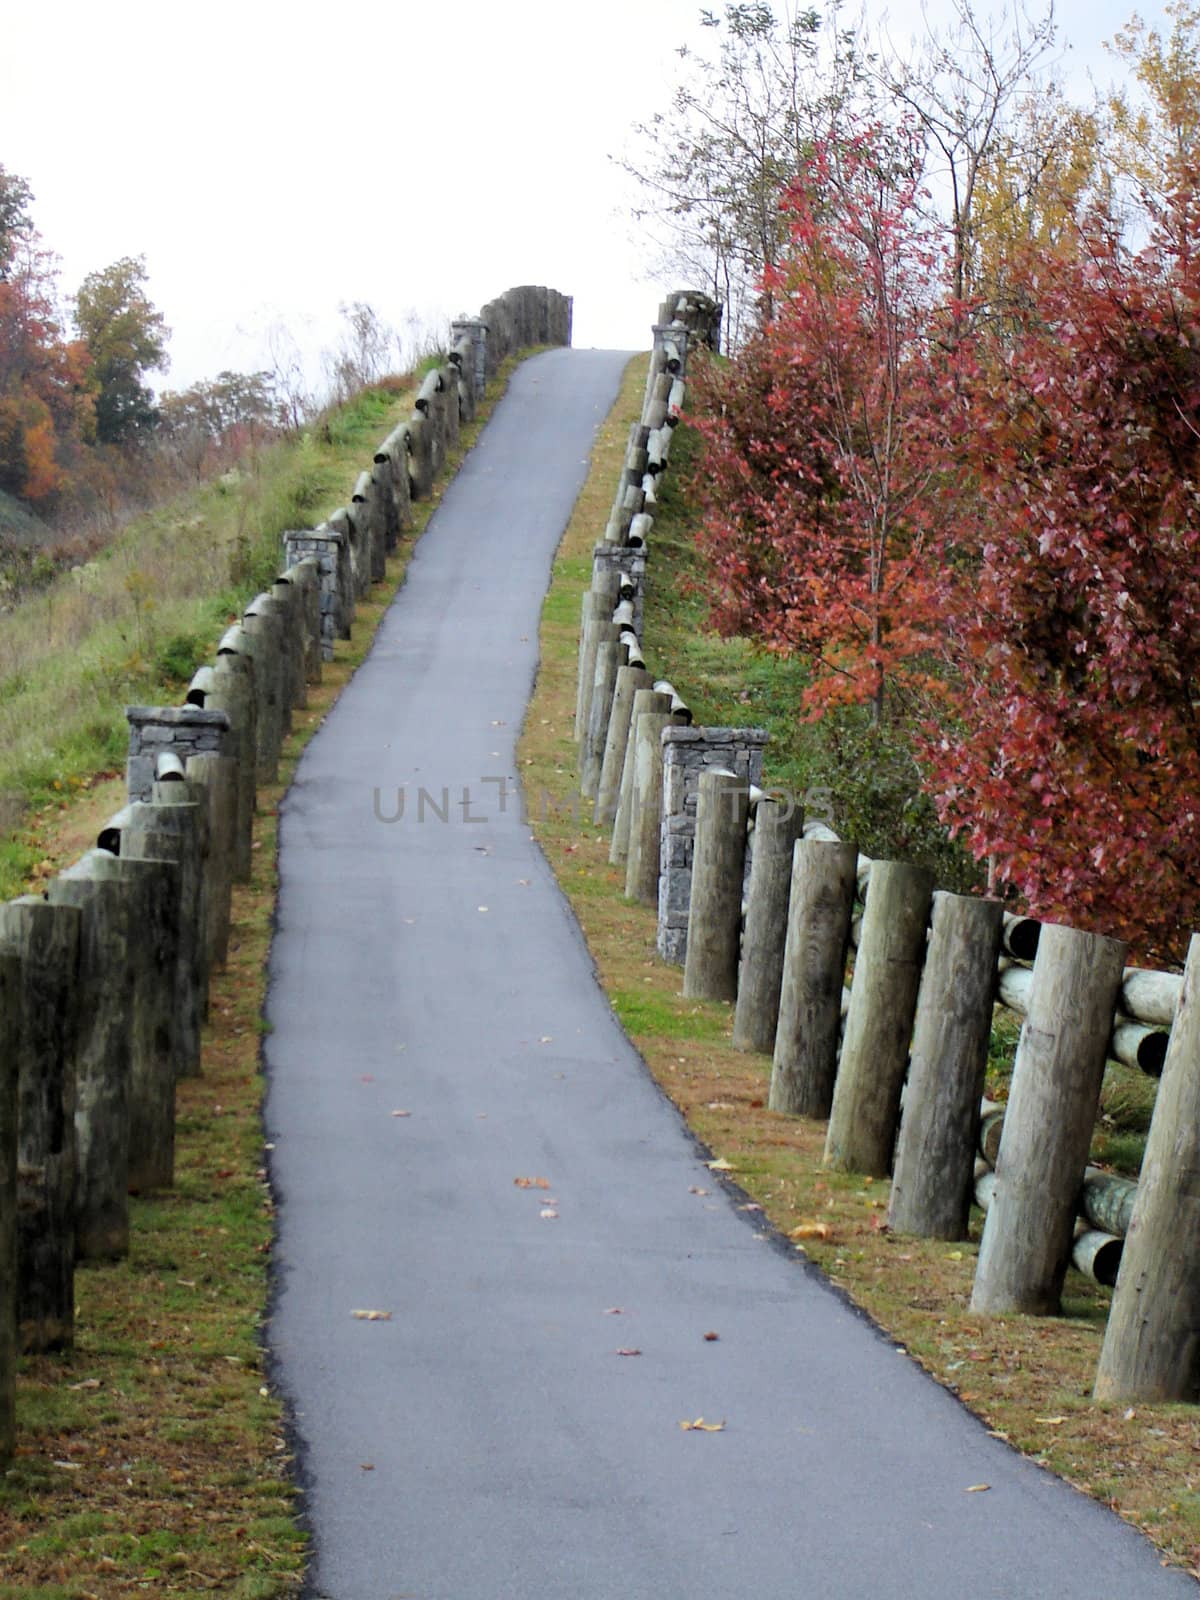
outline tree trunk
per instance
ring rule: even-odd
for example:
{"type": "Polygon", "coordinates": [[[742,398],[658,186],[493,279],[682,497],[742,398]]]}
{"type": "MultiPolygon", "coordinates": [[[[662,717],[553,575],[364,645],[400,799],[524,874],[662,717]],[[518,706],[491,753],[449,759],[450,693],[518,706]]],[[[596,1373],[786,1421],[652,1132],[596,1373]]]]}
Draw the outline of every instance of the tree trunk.
{"type": "Polygon", "coordinates": [[[1059,1310],[1062,1282],[1071,1252],[1076,1206],[1094,1126],[1125,948],[1121,942],[1047,923],[1042,930],[1027,1015],[1022,1027],[997,1161],[995,1198],[986,1218],[971,1305],[976,1314],[1054,1314],[1059,1310]]]}
{"type": "Polygon", "coordinates": [[[906,1070],[925,949],[934,877],[927,869],[903,863],[874,861],[870,881],[824,1155],[826,1166],[885,1177],[891,1170],[902,1089],[906,1070]]]}
{"type": "Polygon", "coordinates": [[[0,954],[18,957],[20,971],[12,1015],[18,1066],[17,1241],[16,1303],[19,1346],[26,1354],[71,1348],[74,1334],[75,1054],[77,1031],[77,982],[81,913],[76,907],[50,904],[29,894],[0,906],[0,954]]]}
{"type": "Polygon", "coordinates": [[[817,1118],[828,1117],[837,1069],[842,994],[851,914],[854,900],[857,851],[853,844],[804,838],[795,843],[779,1012],[768,1104],[775,1111],[817,1118]]]}
{"type": "Polygon", "coordinates": [[[1108,1321],[1095,1384],[1097,1400],[1200,1401],[1200,1156],[1200,959],[1200,936],[1193,935],[1127,1235],[1123,1261],[1108,1321]]]}
{"type": "Polygon", "coordinates": [[[794,847],[802,832],[803,809],[793,801],[782,802],[764,797],[756,807],[748,904],[744,930],[732,1041],[735,1048],[767,1054],[773,1053],[780,1003],[794,847]]]}
{"type": "Polygon", "coordinates": [[[918,997],[907,1088],[897,1147],[888,1218],[893,1231],[947,1240],[967,1237],[981,1098],[986,1070],[1003,910],[998,902],[937,892],[933,898],[931,935],[918,997]]]}
{"type": "Polygon", "coordinates": [[[749,789],[747,780],[728,772],[702,771],[699,782],[683,986],[684,998],[732,1001],[736,999],[749,789]]]}

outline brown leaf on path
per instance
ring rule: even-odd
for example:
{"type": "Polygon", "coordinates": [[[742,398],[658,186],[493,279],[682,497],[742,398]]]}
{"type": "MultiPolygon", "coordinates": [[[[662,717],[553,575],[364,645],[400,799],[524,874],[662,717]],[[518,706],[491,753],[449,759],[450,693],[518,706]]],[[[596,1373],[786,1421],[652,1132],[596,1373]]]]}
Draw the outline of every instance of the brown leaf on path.
{"type": "Polygon", "coordinates": [[[605,1310],[603,1314],[608,1315],[613,1315],[624,1314],[624,1308],[620,1307],[610,1307],[605,1310]]]}
{"type": "Polygon", "coordinates": [[[699,1196],[707,1196],[709,1192],[707,1189],[693,1185],[689,1187],[689,1193],[699,1196]]]}
{"type": "Polygon", "coordinates": [[[375,1470],[374,1463],[367,1462],[365,1463],[360,1463],[360,1469],[366,1472],[375,1470]]]}
{"type": "Polygon", "coordinates": [[[549,1180],[544,1177],[528,1177],[520,1176],[513,1179],[514,1185],[522,1189],[528,1189],[533,1188],[541,1190],[548,1190],[550,1186],[549,1180]]]}
{"type": "Polygon", "coordinates": [[[703,1336],[704,1340],[708,1342],[713,1342],[718,1340],[720,1336],[716,1331],[708,1331],[703,1336]]]}
{"type": "Polygon", "coordinates": [[[392,1312],[388,1311],[372,1309],[356,1309],[351,1312],[353,1319],[368,1321],[387,1321],[392,1319],[392,1312]]]}
{"type": "Polygon", "coordinates": [[[405,1118],[410,1117],[412,1113],[408,1110],[404,1109],[394,1109],[391,1114],[395,1118],[405,1118]]]}
{"type": "Polygon", "coordinates": [[[619,1356],[628,1357],[640,1356],[642,1353],[640,1349],[623,1347],[617,1349],[615,1353],[619,1356]]]}
{"type": "Polygon", "coordinates": [[[987,1492],[991,1487],[987,1482],[968,1486],[964,1492],[972,1493],[987,1492]]]}
{"type": "Polygon", "coordinates": [[[701,1431],[709,1433],[724,1431],[726,1425],[724,1420],[717,1423],[707,1423],[702,1416],[693,1421],[683,1420],[678,1424],[683,1431],[701,1431]]]}

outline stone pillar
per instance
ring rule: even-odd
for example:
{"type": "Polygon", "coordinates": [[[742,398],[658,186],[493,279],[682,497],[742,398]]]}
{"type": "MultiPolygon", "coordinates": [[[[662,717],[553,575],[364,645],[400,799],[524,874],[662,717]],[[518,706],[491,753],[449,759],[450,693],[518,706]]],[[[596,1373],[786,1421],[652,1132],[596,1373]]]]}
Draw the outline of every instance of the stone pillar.
{"type": "Polygon", "coordinates": [[[190,756],[204,754],[237,755],[237,746],[231,735],[230,720],[225,711],[186,705],[182,707],[127,706],[126,715],[130,730],[130,741],[127,762],[127,786],[130,800],[149,800],[155,779],[157,757],[166,752],[175,754],[184,765],[190,756]]]}
{"type": "MultiPolygon", "coordinates": [[[[487,361],[488,325],[482,318],[462,316],[451,323],[452,343],[462,356],[462,370],[469,390],[476,401],[483,397],[486,385],[487,361]]],[[[474,416],[474,405],[470,414],[474,416]]]]}
{"type": "Polygon", "coordinates": [[[342,570],[347,564],[347,551],[343,535],[326,524],[314,530],[288,531],[283,536],[287,561],[293,565],[309,555],[316,561],[319,577],[320,645],[322,660],[332,660],[335,638],[349,638],[353,611],[346,604],[346,575],[342,570]]]}
{"type": "Polygon", "coordinates": [[[767,735],[763,729],[670,726],[663,732],[663,806],[659,888],[657,949],[663,958],[681,966],[686,962],[687,926],[700,773],[710,768],[725,768],[752,785],[761,784],[763,756],[767,735]]]}

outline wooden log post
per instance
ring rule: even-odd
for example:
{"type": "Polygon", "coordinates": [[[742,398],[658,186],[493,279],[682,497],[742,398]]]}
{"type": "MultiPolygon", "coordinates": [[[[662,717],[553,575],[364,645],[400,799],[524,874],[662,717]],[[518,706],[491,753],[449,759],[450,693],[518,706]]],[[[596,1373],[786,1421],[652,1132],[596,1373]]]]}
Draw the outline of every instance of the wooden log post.
{"type": "Polygon", "coordinates": [[[869,890],[856,957],[853,982],[824,1155],[827,1167],[885,1177],[891,1170],[903,1088],[925,950],[934,879],[929,869],[905,863],[876,861],[871,866],[869,890]]]}
{"type": "MultiPolygon", "coordinates": [[[[602,643],[618,644],[620,640],[621,629],[618,624],[593,616],[585,625],[582,643],[581,676],[577,708],[577,741],[580,746],[580,771],[586,754],[592,700],[595,687],[597,658],[602,643]]],[[[607,599],[600,602],[607,610],[607,599]]]]}
{"type": "Polygon", "coordinates": [[[771,1110],[821,1119],[829,1115],[837,1069],[843,986],[856,879],[857,850],[853,843],[801,838],[794,847],[781,994],[768,1103],[771,1110]]]}
{"type": "Polygon", "coordinates": [[[1080,1215],[1095,1229],[1122,1239],[1128,1234],[1139,1185],[1135,1182],[1090,1166],[1086,1171],[1078,1207],[1080,1215]]]}
{"type": "Polygon", "coordinates": [[[625,757],[623,762],[617,812],[614,820],[613,837],[609,858],[611,864],[621,866],[628,862],[634,803],[634,784],[636,764],[636,729],[641,716],[648,713],[662,714],[670,717],[670,698],[650,688],[635,690],[625,757]]]}
{"type": "Polygon", "coordinates": [[[933,898],[931,934],[918,996],[907,1087],[887,1218],[895,1232],[948,1240],[966,1238],[972,1193],[981,1099],[985,1077],[1003,913],[1000,902],[937,892],[933,898]]]}
{"type": "Polygon", "coordinates": [[[208,855],[207,860],[207,944],[209,969],[225,966],[228,954],[235,845],[237,832],[238,778],[236,758],[202,753],[188,758],[185,770],[190,792],[203,807],[207,818],[208,855]]]}
{"type": "Polygon", "coordinates": [[[19,971],[12,1011],[18,1069],[17,1233],[16,1310],[19,1348],[27,1354],[70,1348],[74,1337],[75,1184],[76,1168],[75,1120],[78,964],[81,914],[76,906],[50,904],[38,896],[25,895],[0,906],[0,953],[18,958],[19,971]]]}
{"type": "Polygon", "coordinates": [[[749,796],[749,782],[735,773],[712,769],[700,773],[683,987],[685,998],[732,1001],[736,999],[749,796]]]}
{"type": "Polygon", "coordinates": [[[736,1049],[772,1054],[778,1024],[794,847],[802,831],[803,810],[795,801],[763,797],[756,807],[748,903],[745,921],[732,1041],[736,1049]]]}
{"type": "Polygon", "coordinates": [[[626,665],[618,668],[594,811],[594,821],[599,826],[610,827],[615,821],[632,716],[634,696],[638,690],[651,688],[653,680],[650,673],[642,666],[626,665]]]}
{"type": "Polygon", "coordinates": [[[1121,942],[1052,924],[1042,926],[1028,1011],[1021,1030],[997,1160],[995,1196],[985,1222],[971,1303],[972,1312],[1054,1314],[1059,1310],[1062,1282],[1070,1256],[1077,1201],[1095,1121],[1125,948],[1121,942]]]}
{"type": "Polygon", "coordinates": [[[177,860],[134,857],[127,853],[142,843],[126,835],[135,807],[130,807],[102,831],[100,848],[90,856],[90,870],[98,877],[116,878],[128,885],[131,896],[133,936],[128,946],[132,972],[130,1084],[129,1088],[128,1189],[134,1195],[172,1186],[174,1175],[175,1091],[179,1020],[177,1001],[180,928],[181,870],[177,860]]]}
{"type": "Polygon", "coordinates": [[[616,624],[608,624],[599,640],[596,653],[594,676],[588,711],[588,725],[582,745],[580,763],[580,793],[583,798],[595,801],[597,796],[618,671],[628,661],[628,647],[620,641],[620,627],[616,624]],[[612,637],[611,629],[616,630],[616,637],[612,637]]]}
{"type": "Polygon", "coordinates": [[[80,910],[79,956],[76,976],[77,1008],[75,1126],[76,1144],[75,1253],[79,1260],[116,1260],[127,1254],[129,1245],[128,1191],[130,1094],[134,998],[134,968],[130,946],[132,939],[144,937],[143,927],[135,926],[132,884],[93,869],[93,850],[48,885],[49,904],[74,906],[80,910]]]}
{"type": "Polygon", "coordinates": [[[0,953],[0,1470],[12,1458],[15,1449],[16,1377],[18,1350],[16,1303],[17,1247],[18,1057],[17,1007],[20,984],[20,958],[10,953],[0,953]]]}
{"type": "Polygon", "coordinates": [[[232,652],[218,655],[213,671],[212,686],[206,696],[206,705],[225,710],[230,719],[232,744],[236,754],[237,799],[232,858],[233,881],[244,883],[250,880],[253,862],[253,825],[257,796],[257,762],[256,707],[251,656],[232,652]]]}
{"type": "Polygon", "coordinates": [[[629,841],[625,892],[627,897],[657,907],[660,858],[663,766],[661,742],[662,729],[670,723],[670,712],[643,711],[637,720],[632,755],[634,765],[630,803],[629,841]]]}
{"type": "Polygon", "coordinates": [[[304,596],[300,583],[293,576],[293,569],[288,569],[273,582],[271,592],[281,609],[284,625],[283,641],[285,650],[286,682],[289,710],[307,707],[306,635],[306,622],[304,614],[304,596]]]}
{"type": "Polygon", "coordinates": [[[242,633],[253,664],[253,681],[255,693],[256,774],[258,785],[274,784],[278,775],[278,761],[282,740],[282,711],[280,701],[280,679],[281,669],[277,619],[264,610],[260,612],[257,601],[243,619],[242,633]]]}
{"type": "Polygon", "coordinates": [[[250,631],[269,629],[271,641],[270,659],[275,676],[275,706],[278,722],[275,738],[277,752],[292,727],[294,698],[293,681],[296,668],[289,633],[287,609],[271,589],[256,597],[243,619],[243,626],[250,631]]]}
{"type": "Polygon", "coordinates": [[[587,708],[585,703],[590,694],[595,672],[595,642],[591,639],[589,630],[593,623],[610,623],[619,598],[620,574],[615,571],[607,571],[594,576],[592,585],[583,595],[581,605],[581,627],[579,644],[575,736],[577,742],[582,743],[586,727],[587,708]]]}
{"type": "Polygon", "coordinates": [[[186,785],[155,784],[156,803],[130,806],[128,824],[121,836],[121,855],[137,859],[177,862],[179,869],[174,999],[174,1080],[200,1075],[200,1037],[205,1004],[207,969],[199,806],[190,800],[186,785]],[[179,803],[173,803],[172,788],[179,792],[179,803]]]}
{"type": "Polygon", "coordinates": [[[1129,1224],[1123,1258],[1102,1347],[1094,1391],[1097,1400],[1200,1402],[1200,992],[1200,937],[1193,934],[1129,1224]]]}

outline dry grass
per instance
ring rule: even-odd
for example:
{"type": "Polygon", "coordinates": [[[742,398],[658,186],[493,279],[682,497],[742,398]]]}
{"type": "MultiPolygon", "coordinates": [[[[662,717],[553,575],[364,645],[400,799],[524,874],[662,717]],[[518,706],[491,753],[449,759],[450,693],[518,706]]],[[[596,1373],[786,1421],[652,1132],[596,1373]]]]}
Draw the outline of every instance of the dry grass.
{"type": "MultiPolygon", "coordinates": [[[[896,1237],[885,1226],[889,1184],[822,1170],[825,1125],[767,1111],[769,1059],[735,1052],[730,1043],[732,1007],[682,999],[680,972],[655,954],[655,913],[623,899],[623,874],[608,866],[608,834],[553,814],[533,826],[578,917],[615,1010],[656,1078],[709,1149],[729,1162],[734,1180],[785,1235],[803,1229],[801,1249],[926,1368],[1015,1446],[1143,1527],[1171,1559],[1200,1574],[1200,1412],[1184,1406],[1109,1406],[1090,1399],[1110,1293],[1070,1272],[1062,1317],[979,1319],[968,1308],[979,1235],[954,1245],[896,1237]]],[[[604,527],[630,424],[640,411],[645,365],[635,362],[594,452],[592,470],[562,545],[543,616],[539,678],[520,747],[528,791],[547,790],[564,803],[575,788],[574,684],[580,592],[590,580],[592,546],[604,527]]],[[[647,611],[647,647],[661,652],[669,642],[659,627],[665,610],[651,588],[647,611]]],[[[694,690],[671,673],[686,696],[694,690]]]]}

